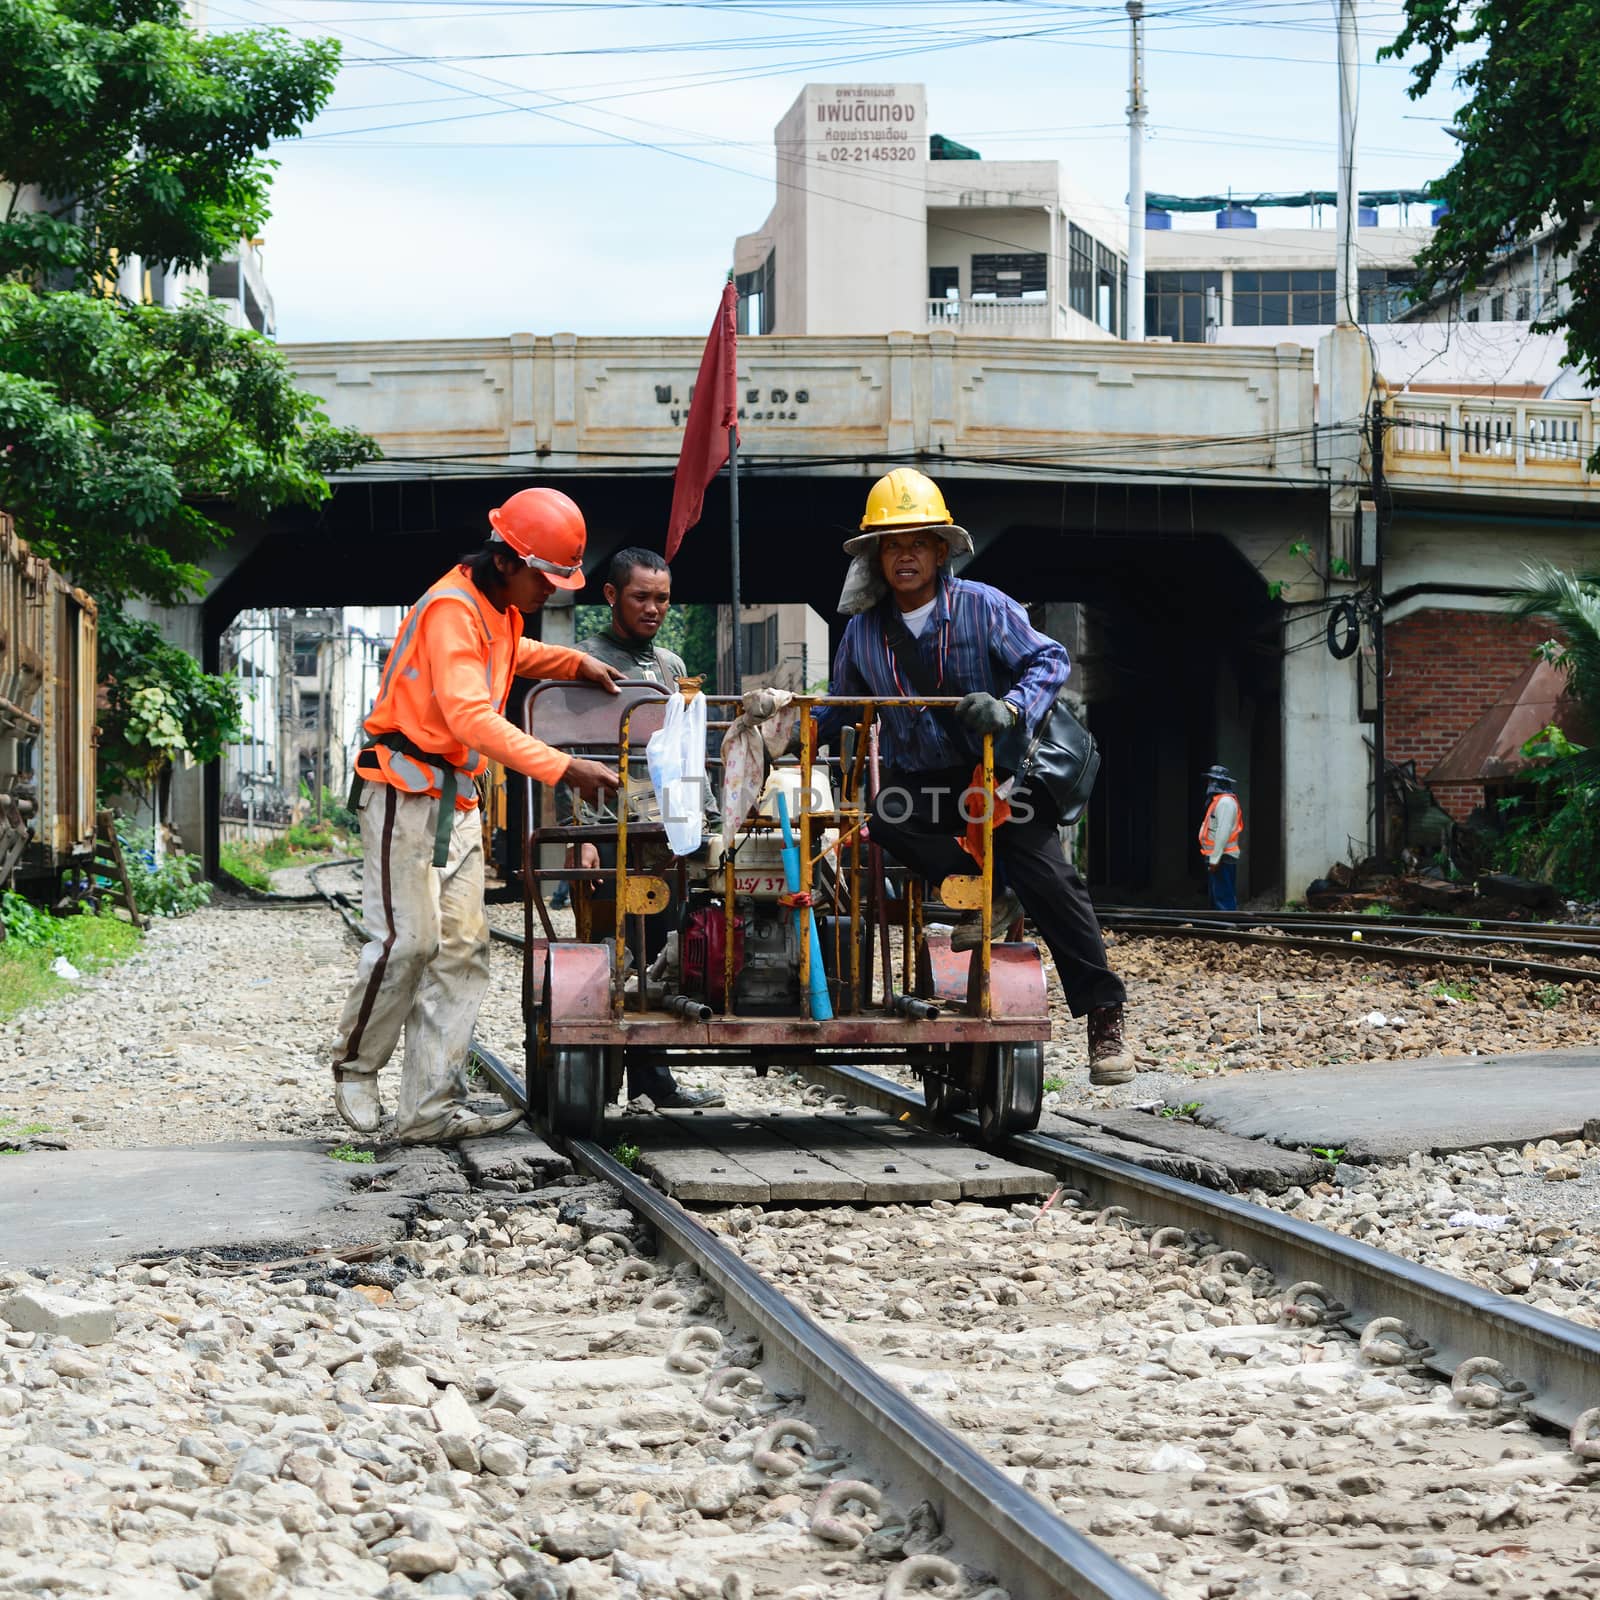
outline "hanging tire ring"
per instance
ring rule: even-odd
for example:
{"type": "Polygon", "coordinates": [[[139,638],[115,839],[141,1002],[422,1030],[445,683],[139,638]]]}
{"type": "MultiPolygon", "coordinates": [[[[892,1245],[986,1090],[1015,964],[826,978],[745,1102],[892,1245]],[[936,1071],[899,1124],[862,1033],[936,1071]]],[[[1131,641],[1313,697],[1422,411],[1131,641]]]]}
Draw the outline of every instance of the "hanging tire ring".
{"type": "Polygon", "coordinates": [[[1360,642],[1360,614],[1354,599],[1344,598],[1339,601],[1330,612],[1326,630],[1327,647],[1335,660],[1344,660],[1354,654],[1360,642]]]}

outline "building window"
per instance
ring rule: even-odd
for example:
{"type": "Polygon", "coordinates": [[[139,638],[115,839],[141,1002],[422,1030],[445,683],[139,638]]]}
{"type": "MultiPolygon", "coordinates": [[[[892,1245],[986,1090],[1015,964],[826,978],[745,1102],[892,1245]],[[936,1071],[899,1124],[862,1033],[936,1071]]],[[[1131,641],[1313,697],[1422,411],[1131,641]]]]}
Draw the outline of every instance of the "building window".
{"type": "Polygon", "coordinates": [[[1364,323],[1386,323],[1398,319],[1410,304],[1416,274],[1410,269],[1361,268],[1358,274],[1359,318],[1364,323]]]}
{"type": "Polygon", "coordinates": [[[1233,275],[1233,326],[1332,325],[1336,320],[1335,272],[1331,271],[1303,270],[1273,272],[1235,271],[1233,275]]]}
{"type": "Polygon", "coordinates": [[[1505,297],[1503,293],[1491,298],[1489,308],[1489,321],[1494,322],[1500,322],[1505,320],[1505,297]]]}
{"type": "Polygon", "coordinates": [[[736,275],[735,284],[738,297],[736,328],[739,334],[770,334],[775,326],[775,251],[770,251],[761,267],[751,272],[736,275]]]}
{"type": "Polygon", "coordinates": [[[1148,272],[1146,279],[1146,334],[1153,337],[1166,337],[1178,342],[1204,342],[1206,331],[1206,303],[1208,291],[1219,296],[1223,280],[1220,272],[1186,271],[1148,272]]]}
{"type": "Polygon", "coordinates": [[[1517,290],[1516,311],[1516,321],[1530,321],[1531,309],[1531,291],[1526,287],[1522,287],[1517,290]]]}
{"type": "Polygon", "coordinates": [[[1043,254],[1017,254],[973,255],[972,260],[972,278],[971,291],[974,298],[1018,299],[1028,297],[1043,297],[1047,286],[1047,257],[1043,254]]]}
{"type": "Polygon", "coordinates": [[[746,673],[769,673],[778,665],[779,643],[778,615],[775,611],[764,619],[744,622],[742,628],[743,668],[746,673]]]}
{"type": "Polygon", "coordinates": [[[1481,306],[1475,305],[1465,313],[1464,320],[1470,323],[1474,323],[1479,322],[1481,306]]]}
{"type": "Polygon", "coordinates": [[[955,298],[959,297],[959,266],[935,266],[929,268],[929,282],[928,293],[930,299],[940,299],[955,298]]]}
{"type": "Polygon", "coordinates": [[[1118,272],[1119,258],[1109,249],[1096,241],[1096,268],[1094,321],[1105,331],[1115,333],[1118,322],[1118,272]]]}
{"type": "Polygon", "coordinates": [[[1070,225],[1069,243],[1068,302],[1071,309],[1086,318],[1093,318],[1095,255],[1095,242],[1089,234],[1075,225],[1070,225]]]}
{"type": "Polygon", "coordinates": [[[315,732],[321,728],[322,698],[320,693],[302,692],[299,698],[299,724],[302,729],[315,732]]]}
{"type": "Polygon", "coordinates": [[[318,673],[318,641],[315,637],[301,636],[294,639],[293,652],[293,669],[295,677],[315,677],[318,673]]]}

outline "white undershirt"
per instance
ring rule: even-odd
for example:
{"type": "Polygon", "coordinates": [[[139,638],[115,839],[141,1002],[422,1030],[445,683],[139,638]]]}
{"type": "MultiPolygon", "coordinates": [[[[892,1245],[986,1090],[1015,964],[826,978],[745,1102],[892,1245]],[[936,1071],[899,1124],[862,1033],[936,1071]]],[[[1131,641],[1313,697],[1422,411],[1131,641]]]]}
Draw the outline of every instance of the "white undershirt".
{"type": "Polygon", "coordinates": [[[935,608],[937,596],[924,605],[913,610],[901,612],[901,619],[909,633],[914,637],[920,638],[926,630],[935,608]]]}

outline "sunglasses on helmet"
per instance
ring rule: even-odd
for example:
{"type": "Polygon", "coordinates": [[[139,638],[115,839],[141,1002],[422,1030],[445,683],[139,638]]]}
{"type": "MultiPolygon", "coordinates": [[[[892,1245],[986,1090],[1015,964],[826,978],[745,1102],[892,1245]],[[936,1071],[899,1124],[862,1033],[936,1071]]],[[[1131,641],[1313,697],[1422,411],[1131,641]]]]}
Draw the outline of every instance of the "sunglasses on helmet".
{"type": "Polygon", "coordinates": [[[563,578],[570,578],[581,571],[581,562],[568,565],[557,564],[536,555],[522,555],[497,533],[491,535],[491,543],[501,546],[514,555],[528,567],[563,578]]]}

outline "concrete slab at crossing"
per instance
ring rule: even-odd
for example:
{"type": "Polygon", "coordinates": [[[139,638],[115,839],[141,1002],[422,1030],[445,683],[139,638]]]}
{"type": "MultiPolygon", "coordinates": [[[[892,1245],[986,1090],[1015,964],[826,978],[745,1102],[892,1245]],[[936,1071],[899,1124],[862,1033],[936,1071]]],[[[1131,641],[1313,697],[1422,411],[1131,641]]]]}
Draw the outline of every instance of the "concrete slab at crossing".
{"type": "Polygon", "coordinates": [[[1330,1066],[1290,1072],[1243,1073],[1206,1081],[1203,1092],[1203,1120],[1228,1132],[1291,1147],[1336,1147],[1358,1157],[1395,1160],[1414,1152],[1440,1154],[1488,1145],[1512,1146],[1548,1138],[1594,1137],[1600,1126],[1600,1050],[1559,1050],[1495,1055],[1438,1057],[1330,1066]]]}

